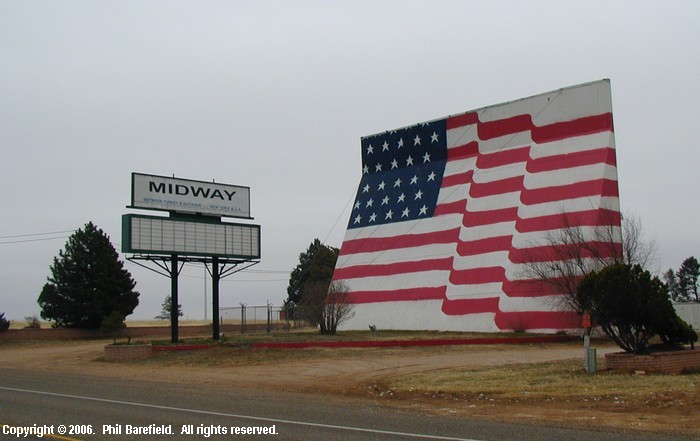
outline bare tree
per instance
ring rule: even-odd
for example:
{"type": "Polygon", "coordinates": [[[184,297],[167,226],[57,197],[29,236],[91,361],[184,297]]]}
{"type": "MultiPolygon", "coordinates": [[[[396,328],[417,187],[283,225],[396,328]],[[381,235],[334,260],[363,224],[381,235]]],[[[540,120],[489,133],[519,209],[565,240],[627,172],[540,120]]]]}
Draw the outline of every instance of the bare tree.
{"type": "Polygon", "coordinates": [[[317,281],[305,284],[304,289],[304,296],[302,297],[301,306],[302,313],[307,320],[319,327],[321,334],[335,334],[339,325],[345,320],[351,317],[354,306],[350,301],[350,292],[348,287],[344,282],[338,281],[333,281],[329,284],[317,281]]]}
{"type": "Polygon", "coordinates": [[[632,216],[623,216],[621,225],[622,235],[622,253],[623,263],[630,265],[638,264],[643,268],[651,270],[655,270],[655,268],[650,268],[650,266],[655,264],[658,257],[658,247],[655,238],[646,238],[643,229],[641,221],[638,217],[632,216]]]}
{"type": "Polygon", "coordinates": [[[581,226],[571,214],[562,213],[562,228],[547,231],[541,242],[533,244],[521,252],[521,262],[524,266],[519,278],[530,284],[532,290],[545,291],[558,296],[562,308],[583,313],[587,310],[586,302],[578,296],[578,287],[583,277],[592,271],[597,271],[616,262],[620,262],[632,265],[639,264],[644,268],[656,259],[656,243],[652,240],[645,240],[642,234],[641,222],[635,217],[624,218],[620,223],[616,213],[605,211],[601,222],[602,226],[581,226]]]}

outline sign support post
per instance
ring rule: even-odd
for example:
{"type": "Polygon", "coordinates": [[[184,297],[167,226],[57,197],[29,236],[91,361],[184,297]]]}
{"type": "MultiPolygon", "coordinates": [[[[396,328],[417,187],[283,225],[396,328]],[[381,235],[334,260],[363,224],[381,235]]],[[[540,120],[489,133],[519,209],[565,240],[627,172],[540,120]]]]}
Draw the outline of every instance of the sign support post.
{"type": "Polygon", "coordinates": [[[178,256],[174,253],[171,257],[171,306],[170,314],[171,326],[171,342],[176,344],[179,340],[178,329],[179,306],[178,299],[178,256]]]}
{"type": "Polygon", "coordinates": [[[213,340],[218,341],[220,338],[220,331],[219,308],[219,283],[220,279],[219,264],[219,260],[217,256],[212,257],[212,320],[213,318],[212,327],[213,340]]]}

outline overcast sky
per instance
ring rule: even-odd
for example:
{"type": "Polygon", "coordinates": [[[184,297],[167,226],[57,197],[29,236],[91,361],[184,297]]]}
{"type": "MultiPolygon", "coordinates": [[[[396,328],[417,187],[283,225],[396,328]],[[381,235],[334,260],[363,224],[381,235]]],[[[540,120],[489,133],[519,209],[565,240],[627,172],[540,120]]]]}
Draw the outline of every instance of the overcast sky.
{"type": "MultiPolygon", "coordinates": [[[[40,312],[36,301],[55,257],[71,231],[92,220],[121,249],[121,215],[129,212],[131,171],[242,185],[251,188],[251,214],[262,228],[262,259],[253,272],[234,274],[221,283],[221,306],[282,304],[290,271],[314,237],[340,247],[349,216],[349,207],[361,175],[360,137],[387,130],[603,78],[611,79],[622,211],[637,216],[660,249],[655,269],[677,268],[686,256],[700,256],[698,188],[700,91],[700,3],[695,1],[295,1],[0,1],[0,312],[17,321],[40,312]]],[[[131,319],[148,319],[158,314],[170,287],[168,279],[126,262],[142,297],[131,319]]],[[[201,266],[186,266],[180,277],[180,298],[186,319],[203,319],[205,289],[212,289],[201,266]]]]}

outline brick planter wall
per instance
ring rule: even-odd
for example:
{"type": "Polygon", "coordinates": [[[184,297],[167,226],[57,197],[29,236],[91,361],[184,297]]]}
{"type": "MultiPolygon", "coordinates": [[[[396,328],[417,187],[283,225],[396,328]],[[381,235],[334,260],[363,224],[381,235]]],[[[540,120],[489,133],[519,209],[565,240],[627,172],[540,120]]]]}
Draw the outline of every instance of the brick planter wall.
{"type": "Polygon", "coordinates": [[[106,345],[104,350],[105,352],[105,359],[109,361],[122,361],[140,359],[145,358],[151,355],[153,351],[152,345],[150,344],[137,344],[115,345],[106,345]]]}
{"type": "Polygon", "coordinates": [[[700,350],[683,350],[681,351],[675,351],[654,353],[647,355],[637,355],[625,353],[613,353],[605,355],[606,368],[613,370],[619,370],[632,372],[637,371],[674,374],[679,374],[685,371],[695,371],[700,370],[700,350]]]}

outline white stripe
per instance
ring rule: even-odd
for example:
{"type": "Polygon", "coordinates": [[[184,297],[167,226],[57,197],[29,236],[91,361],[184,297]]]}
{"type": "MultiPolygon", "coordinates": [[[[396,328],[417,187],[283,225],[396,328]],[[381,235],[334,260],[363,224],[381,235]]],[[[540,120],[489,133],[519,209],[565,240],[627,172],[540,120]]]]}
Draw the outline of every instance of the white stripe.
{"type": "Polygon", "coordinates": [[[533,145],[534,143],[531,138],[531,131],[525,131],[512,134],[510,134],[486,140],[478,140],[479,145],[478,148],[480,154],[486,154],[511,150],[533,145]]]}
{"type": "Polygon", "coordinates": [[[555,156],[609,147],[614,149],[614,133],[607,131],[583,136],[574,137],[540,144],[533,144],[530,150],[530,157],[534,159],[544,158],[550,156],[555,156]]]}
{"type": "Polygon", "coordinates": [[[374,226],[371,226],[347,230],[344,241],[368,238],[377,238],[401,236],[408,234],[421,234],[447,230],[460,227],[463,215],[461,214],[450,214],[437,217],[400,222],[374,226]]]}
{"type": "Polygon", "coordinates": [[[445,286],[448,282],[450,271],[446,270],[440,271],[436,270],[401,274],[397,276],[390,275],[386,276],[379,276],[365,277],[350,279],[338,279],[344,281],[349,287],[351,292],[364,291],[391,291],[400,289],[431,288],[445,286]]]}
{"type": "Polygon", "coordinates": [[[389,249],[372,252],[357,252],[350,255],[343,255],[339,257],[336,268],[344,268],[357,265],[378,264],[385,264],[451,257],[455,255],[456,240],[455,242],[446,244],[431,244],[407,248],[389,249]]]}
{"type": "Polygon", "coordinates": [[[472,299],[476,299],[494,297],[503,297],[502,286],[501,282],[497,282],[493,283],[461,285],[447,284],[446,297],[451,300],[472,299]]]}
{"type": "Polygon", "coordinates": [[[529,205],[522,205],[518,207],[518,216],[522,219],[527,219],[545,216],[594,210],[599,208],[610,210],[619,211],[619,197],[610,197],[591,196],[579,198],[529,205]]]}

